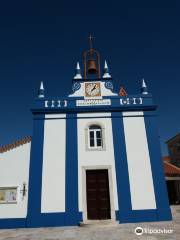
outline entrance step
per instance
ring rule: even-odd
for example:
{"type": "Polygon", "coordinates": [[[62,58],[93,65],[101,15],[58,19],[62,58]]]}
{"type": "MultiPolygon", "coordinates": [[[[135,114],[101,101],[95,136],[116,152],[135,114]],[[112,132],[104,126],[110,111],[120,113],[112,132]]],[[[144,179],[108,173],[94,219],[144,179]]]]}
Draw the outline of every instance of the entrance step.
{"type": "Polygon", "coordinates": [[[118,226],[119,224],[119,222],[114,220],[86,220],[88,221],[80,222],[79,226],[80,224],[80,227],[105,227],[112,226],[110,227],[114,226],[118,226]]]}

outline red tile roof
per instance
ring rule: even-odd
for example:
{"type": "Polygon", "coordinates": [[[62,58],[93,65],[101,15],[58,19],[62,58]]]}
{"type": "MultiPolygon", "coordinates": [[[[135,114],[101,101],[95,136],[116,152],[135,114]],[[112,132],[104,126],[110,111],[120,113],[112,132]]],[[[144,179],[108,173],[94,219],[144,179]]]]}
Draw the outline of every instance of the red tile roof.
{"type": "Polygon", "coordinates": [[[15,141],[11,144],[8,144],[0,147],[0,153],[4,153],[5,152],[15,148],[21,145],[25,144],[29,142],[31,142],[32,137],[31,136],[27,136],[19,140],[15,141]]]}
{"type": "Polygon", "coordinates": [[[168,143],[177,138],[180,137],[180,133],[177,134],[166,141],[166,143],[168,143]]]}
{"type": "Polygon", "coordinates": [[[163,156],[163,161],[168,162],[170,162],[170,157],[168,156],[163,156]]]}
{"type": "Polygon", "coordinates": [[[179,168],[176,166],[168,162],[164,161],[164,165],[165,175],[168,176],[180,176],[180,168],[179,168]]]}

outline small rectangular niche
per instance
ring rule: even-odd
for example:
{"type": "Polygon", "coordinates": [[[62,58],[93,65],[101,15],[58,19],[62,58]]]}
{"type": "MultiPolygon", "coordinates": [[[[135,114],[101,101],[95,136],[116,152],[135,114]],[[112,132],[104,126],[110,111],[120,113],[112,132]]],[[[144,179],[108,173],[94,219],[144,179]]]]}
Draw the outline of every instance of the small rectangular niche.
{"type": "Polygon", "coordinates": [[[10,204],[17,203],[17,187],[0,187],[0,204],[10,204]]]}

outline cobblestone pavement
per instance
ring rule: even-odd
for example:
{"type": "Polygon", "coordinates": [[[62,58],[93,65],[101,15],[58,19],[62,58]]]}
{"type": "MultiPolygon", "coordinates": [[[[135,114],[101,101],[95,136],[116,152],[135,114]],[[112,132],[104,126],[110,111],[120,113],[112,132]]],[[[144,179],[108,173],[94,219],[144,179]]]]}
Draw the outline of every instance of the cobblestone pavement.
{"type": "Polygon", "coordinates": [[[143,239],[152,240],[157,240],[155,239],[163,240],[180,239],[180,206],[173,206],[172,209],[173,217],[173,221],[161,222],[142,223],[134,224],[121,224],[113,226],[102,226],[80,227],[60,227],[50,228],[20,229],[4,230],[0,230],[0,240],[122,240],[134,240],[138,239],[145,240],[143,239]],[[153,230],[158,229],[162,230],[168,230],[173,233],[145,233],[146,229],[153,230]],[[141,236],[137,236],[134,232],[136,227],[143,227],[144,232],[141,236]]]}

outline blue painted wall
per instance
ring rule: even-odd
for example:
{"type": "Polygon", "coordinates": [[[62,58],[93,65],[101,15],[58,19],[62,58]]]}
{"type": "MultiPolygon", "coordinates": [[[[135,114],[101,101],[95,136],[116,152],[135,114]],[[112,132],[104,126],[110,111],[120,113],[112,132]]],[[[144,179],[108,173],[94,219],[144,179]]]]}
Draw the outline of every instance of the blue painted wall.
{"type": "Polygon", "coordinates": [[[29,184],[29,193],[28,208],[27,223],[27,227],[53,226],[67,226],[78,225],[79,222],[82,221],[82,213],[78,211],[78,170],[77,147],[77,121],[76,114],[67,114],[66,127],[66,186],[65,190],[66,192],[66,211],[62,213],[41,213],[41,199],[42,177],[43,155],[44,129],[44,115],[35,116],[34,121],[34,130],[31,151],[30,167],[29,184]]]}
{"type": "Polygon", "coordinates": [[[77,153],[78,148],[77,143],[78,145],[77,132],[77,115],[75,114],[67,114],[66,127],[66,217],[65,221],[66,225],[77,225],[81,220],[82,222],[82,213],[79,212],[78,207],[78,151],[77,153]]]}
{"type": "Polygon", "coordinates": [[[122,113],[118,112],[116,112],[111,114],[112,116],[112,123],[113,137],[114,149],[115,163],[116,171],[117,191],[118,195],[119,211],[116,211],[116,218],[121,222],[125,222],[129,220],[131,208],[130,188],[129,181],[128,170],[127,161],[126,150],[124,133],[123,124],[122,113]]]}
{"type": "Polygon", "coordinates": [[[148,116],[145,112],[145,121],[146,131],[151,163],[152,173],[154,185],[157,209],[157,220],[159,221],[164,220],[171,220],[172,218],[171,212],[170,210],[168,197],[166,184],[165,179],[164,169],[161,152],[160,148],[160,144],[157,126],[156,117],[153,112],[149,112],[148,116]]]}
{"type": "Polygon", "coordinates": [[[37,225],[35,224],[40,224],[39,221],[40,221],[39,217],[41,210],[41,195],[42,175],[43,154],[44,133],[44,114],[40,114],[38,115],[34,115],[33,128],[33,132],[31,148],[30,162],[29,179],[29,184],[28,203],[27,224],[28,227],[32,227],[37,225]]]}

